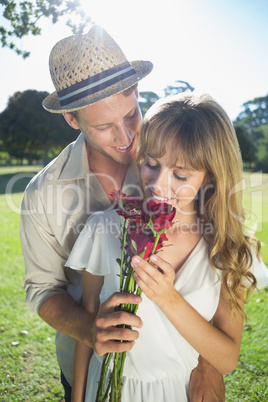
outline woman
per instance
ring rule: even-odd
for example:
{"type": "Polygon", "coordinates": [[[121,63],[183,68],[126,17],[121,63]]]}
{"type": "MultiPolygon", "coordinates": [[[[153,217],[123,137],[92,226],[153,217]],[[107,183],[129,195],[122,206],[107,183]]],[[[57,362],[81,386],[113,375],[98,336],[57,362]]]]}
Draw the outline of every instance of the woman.
{"type": "MultiPolygon", "coordinates": [[[[176,210],[173,226],[166,232],[168,240],[160,253],[151,256],[151,264],[137,256],[132,257],[132,266],[135,271],[135,278],[143,293],[143,300],[139,307],[138,313],[143,322],[143,328],[139,330],[139,337],[133,348],[129,351],[125,362],[123,382],[122,401],[167,402],[187,401],[190,376],[193,369],[197,366],[199,353],[224,375],[235,369],[238,359],[241,341],[244,313],[244,292],[250,293],[256,286],[255,274],[264,277],[264,284],[268,284],[266,268],[255,258],[260,256],[260,244],[258,240],[243,234],[244,211],[242,204],[242,193],[233,191],[242,178],[242,164],[234,129],[224,110],[208,95],[198,96],[192,93],[168,97],[157,102],[146,114],[141,132],[138,161],[141,171],[141,181],[146,199],[171,204],[176,210]]],[[[96,214],[89,219],[74,248],[66,265],[78,269],[83,269],[83,306],[91,312],[97,312],[98,305],[119,289],[119,268],[116,260],[121,254],[118,238],[110,233],[111,222],[119,228],[119,218],[115,211],[96,214]]],[[[76,354],[73,402],[95,400],[102,358],[78,343],[76,354]]]]}

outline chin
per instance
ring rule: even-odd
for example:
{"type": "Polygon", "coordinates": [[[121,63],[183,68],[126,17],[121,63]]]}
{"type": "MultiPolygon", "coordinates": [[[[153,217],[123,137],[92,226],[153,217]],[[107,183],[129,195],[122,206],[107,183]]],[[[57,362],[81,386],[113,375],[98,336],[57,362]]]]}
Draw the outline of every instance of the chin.
{"type": "Polygon", "coordinates": [[[124,157],[120,156],[122,157],[114,159],[116,162],[122,165],[128,165],[132,163],[135,159],[135,155],[126,155],[128,154],[124,155],[124,157]]]}

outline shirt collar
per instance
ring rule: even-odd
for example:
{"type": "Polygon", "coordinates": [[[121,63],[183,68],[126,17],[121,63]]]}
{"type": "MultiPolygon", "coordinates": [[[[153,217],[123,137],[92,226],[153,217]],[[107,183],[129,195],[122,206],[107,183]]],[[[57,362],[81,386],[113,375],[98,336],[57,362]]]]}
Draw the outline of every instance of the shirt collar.
{"type": "MultiPolygon", "coordinates": [[[[70,144],[69,157],[59,176],[59,180],[70,180],[85,179],[86,175],[90,172],[88,164],[87,154],[86,149],[86,142],[84,134],[81,132],[76,141],[70,144]]],[[[135,195],[139,194],[139,190],[137,194],[137,189],[139,189],[139,179],[138,181],[139,174],[138,169],[135,163],[136,162],[132,162],[129,167],[122,187],[122,191],[129,195],[135,195]]],[[[99,186],[101,186],[96,177],[95,180],[99,186]]],[[[92,189],[92,179],[90,186],[92,189]]]]}
{"type": "Polygon", "coordinates": [[[130,165],[128,169],[127,173],[122,186],[122,192],[128,194],[126,195],[131,195],[140,197],[142,196],[141,189],[141,185],[139,177],[140,177],[140,172],[134,160],[130,165]]]}
{"type": "Polygon", "coordinates": [[[61,172],[59,176],[59,180],[68,180],[83,179],[85,175],[85,172],[89,172],[88,165],[85,138],[83,133],[81,132],[76,141],[70,144],[69,152],[69,156],[66,163],[61,172]]]}

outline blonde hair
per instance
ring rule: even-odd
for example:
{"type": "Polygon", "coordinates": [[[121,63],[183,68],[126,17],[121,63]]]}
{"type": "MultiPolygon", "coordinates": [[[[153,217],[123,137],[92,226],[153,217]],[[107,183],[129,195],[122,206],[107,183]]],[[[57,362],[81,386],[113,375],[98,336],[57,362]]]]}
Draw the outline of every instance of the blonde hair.
{"type": "Polygon", "coordinates": [[[256,286],[256,280],[250,269],[252,262],[251,246],[254,246],[260,258],[260,243],[256,238],[247,236],[243,233],[244,211],[242,204],[242,192],[238,188],[242,180],[242,162],[236,135],[232,124],[224,109],[210,96],[205,94],[199,96],[194,93],[185,93],[169,96],[158,101],[149,109],[145,116],[141,131],[139,152],[137,162],[140,167],[148,153],[159,159],[168,151],[171,157],[170,166],[175,166],[178,160],[183,161],[183,165],[194,170],[206,172],[206,182],[209,183],[201,192],[196,202],[198,216],[207,224],[212,225],[213,233],[203,235],[208,244],[209,258],[211,266],[222,271],[222,283],[227,293],[230,306],[241,311],[238,301],[238,288],[242,283],[247,283],[247,296],[256,286]]]}

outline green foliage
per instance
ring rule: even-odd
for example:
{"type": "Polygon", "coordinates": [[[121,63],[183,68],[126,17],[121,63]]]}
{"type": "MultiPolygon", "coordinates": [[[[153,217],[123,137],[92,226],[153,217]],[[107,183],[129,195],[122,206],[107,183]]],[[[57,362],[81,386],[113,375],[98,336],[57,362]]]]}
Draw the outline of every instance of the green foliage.
{"type": "Polygon", "coordinates": [[[268,93],[266,96],[254,98],[254,99],[244,103],[243,106],[243,111],[239,115],[236,120],[238,122],[242,122],[246,126],[250,128],[257,128],[268,123],[268,93]]]}
{"type": "Polygon", "coordinates": [[[268,124],[267,124],[260,127],[260,130],[262,134],[261,138],[259,139],[258,146],[259,144],[258,151],[258,158],[256,168],[259,170],[264,170],[262,171],[268,173],[268,124]]]}
{"type": "Polygon", "coordinates": [[[148,92],[139,92],[139,104],[142,115],[144,116],[147,111],[159,98],[159,96],[155,93],[151,91],[146,91],[148,92]]]}
{"type": "MultiPolygon", "coordinates": [[[[60,375],[56,360],[54,338],[55,331],[43,322],[39,317],[27,310],[24,301],[25,294],[22,288],[22,283],[24,274],[23,261],[19,237],[19,215],[8,208],[5,201],[5,195],[0,195],[0,207],[1,211],[0,218],[1,226],[7,229],[0,232],[1,250],[0,277],[0,330],[1,342],[0,365],[0,401],[10,402],[15,401],[51,401],[58,402],[63,399],[63,392],[60,383],[60,375]]],[[[13,201],[19,206],[22,193],[13,195],[13,201]]]]}
{"type": "Polygon", "coordinates": [[[46,92],[41,92],[33,90],[28,90],[23,92],[16,92],[9,100],[7,107],[0,115],[0,139],[2,142],[2,151],[8,152],[10,156],[20,159],[39,159],[44,158],[44,162],[47,163],[49,152],[53,152],[53,149],[61,149],[76,138],[77,134],[65,121],[61,114],[53,114],[46,112],[42,106],[42,101],[49,94],[46,92]]]}
{"type": "MultiPolygon", "coordinates": [[[[140,92],[139,95],[139,105],[143,116],[144,116],[148,109],[160,98],[156,93],[151,91],[146,91],[148,92],[140,92]]],[[[174,84],[167,85],[165,89],[164,90],[164,94],[165,96],[169,95],[176,94],[187,91],[188,90],[193,91],[194,89],[189,83],[185,81],[178,80],[173,83],[174,84]]]]}
{"type": "Polygon", "coordinates": [[[71,17],[67,22],[67,25],[72,29],[73,33],[81,33],[88,24],[91,18],[86,16],[85,13],[81,7],[79,0],[46,0],[24,1],[18,2],[14,0],[0,0],[0,4],[4,7],[3,16],[5,20],[5,25],[0,26],[0,38],[2,47],[8,47],[24,58],[29,56],[30,52],[21,50],[14,42],[14,38],[20,39],[29,34],[36,36],[41,34],[41,29],[37,22],[43,17],[50,18],[54,25],[62,16],[77,14],[79,16],[80,22],[75,24],[71,21],[71,17]]]}
{"type": "Polygon", "coordinates": [[[268,172],[268,139],[267,135],[268,117],[268,94],[265,96],[256,98],[243,104],[243,110],[239,115],[234,123],[235,128],[237,133],[243,160],[250,163],[254,162],[257,170],[263,170],[263,172],[268,172]]]}
{"type": "Polygon", "coordinates": [[[239,145],[243,160],[244,164],[248,164],[250,165],[256,161],[257,147],[250,134],[248,129],[243,125],[239,124],[234,124],[234,126],[236,133],[239,145]]]}
{"type": "Polygon", "coordinates": [[[238,365],[235,371],[225,377],[225,383],[227,391],[226,396],[226,401],[234,402],[242,402],[246,401],[255,402],[262,402],[268,400],[268,363],[267,359],[268,353],[268,321],[267,317],[268,297],[268,287],[260,292],[255,292],[250,296],[250,301],[246,307],[248,321],[244,326],[242,341],[238,365]]]}
{"type": "Polygon", "coordinates": [[[164,90],[164,92],[165,96],[179,93],[184,92],[188,90],[193,91],[194,89],[188,82],[180,80],[176,80],[172,85],[167,85],[167,86],[164,90]]]}

